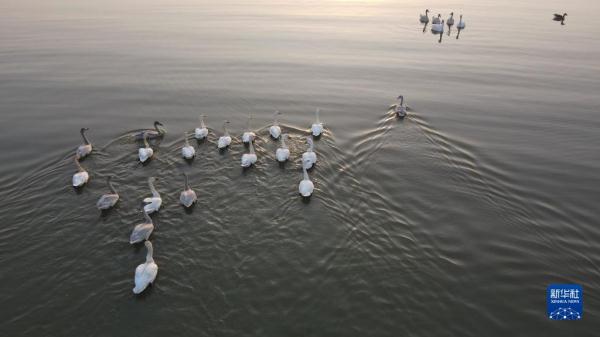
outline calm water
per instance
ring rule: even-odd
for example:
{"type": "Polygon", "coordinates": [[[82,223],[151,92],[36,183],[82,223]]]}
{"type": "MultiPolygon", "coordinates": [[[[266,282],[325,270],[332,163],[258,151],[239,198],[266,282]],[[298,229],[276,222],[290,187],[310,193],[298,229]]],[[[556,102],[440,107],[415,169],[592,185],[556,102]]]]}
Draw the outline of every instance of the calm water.
{"type": "Polygon", "coordinates": [[[600,326],[600,234],[598,204],[600,197],[600,114],[600,46],[591,19],[600,9],[598,1],[428,1],[264,1],[260,2],[164,1],[14,1],[0,0],[0,219],[0,336],[421,336],[594,335],[600,326]],[[134,268],[144,260],[145,248],[127,244],[131,228],[141,221],[140,200],[149,194],[145,179],[156,175],[164,201],[152,239],[160,271],[155,284],[140,298],[132,294],[134,268]],[[545,315],[545,288],[549,283],[582,283],[585,293],[583,322],[550,322],[545,315]],[[310,202],[303,202],[296,193],[301,174],[298,161],[315,108],[320,106],[327,133],[314,143],[320,160],[311,175],[317,189],[310,202]],[[155,119],[163,122],[170,133],[154,145],[156,158],[146,167],[137,163],[137,143],[128,137],[130,131],[150,126],[155,119]],[[78,193],[70,186],[73,150],[81,141],[77,130],[86,125],[96,151],[81,164],[91,173],[90,183],[78,193]],[[434,14],[463,13],[467,26],[456,40],[456,29],[440,38],[417,22],[426,5],[434,14]],[[281,169],[273,157],[278,144],[268,138],[267,127],[276,108],[284,113],[282,119],[294,160],[281,169]],[[197,158],[189,165],[179,157],[184,131],[192,131],[203,112],[212,130],[208,142],[195,143],[197,158]],[[252,126],[257,133],[257,166],[243,173],[238,162],[245,149],[239,139],[250,111],[255,117],[252,126]],[[104,179],[112,174],[122,199],[116,208],[102,216],[95,208],[96,199],[107,190],[104,179]],[[186,170],[200,199],[191,213],[177,203],[186,170]],[[230,119],[234,143],[226,154],[218,154],[215,144],[223,119],[230,119]],[[388,108],[402,92],[412,110],[404,122],[395,119],[388,108]],[[569,12],[564,26],[551,20],[554,12],[569,12]]]}

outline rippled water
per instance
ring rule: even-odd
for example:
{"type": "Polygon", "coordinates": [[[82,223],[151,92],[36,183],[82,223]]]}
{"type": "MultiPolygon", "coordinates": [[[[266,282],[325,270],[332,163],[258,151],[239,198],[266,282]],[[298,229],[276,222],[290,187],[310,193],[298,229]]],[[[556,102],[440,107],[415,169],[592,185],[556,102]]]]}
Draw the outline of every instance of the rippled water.
{"type": "Polygon", "coordinates": [[[457,39],[455,29],[441,39],[417,22],[426,5],[416,1],[276,1],[211,3],[207,1],[0,1],[0,219],[0,336],[122,336],[126,335],[253,336],[421,336],[592,335],[598,329],[600,236],[598,225],[600,116],[600,48],[589,16],[600,9],[600,3],[589,1],[432,1],[427,4],[434,14],[463,13],[468,26],[457,39]],[[154,285],[140,298],[132,294],[134,268],[144,260],[145,248],[127,243],[132,227],[143,220],[140,201],[149,194],[146,178],[154,175],[164,200],[152,239],[160,272],[154,285]],[[545,317],[545,288],[549,283],[581,283],[585,289],[584,320],[571,324],[552,323],[545,317]],[[317,106],[327,131],[315,144],[319,160],[311,175],[316,187],[312,199],[304,202],[296,193],[302,176],[299,160],[317,106]],[[78,129],[87,125],[95,152],[81,163],[91,174],[90,183],[79,192],[70,187],[73,149],[81,142],[78,129]],[[128,136],[134,130],[151,126],[154,120],[162,121],[169,132],[162,141],[154,142],[155,158],[145,167],[136,162],[138,144],[128,136]],[[268,124],[278,108],[294,159],[281,168],[273,157],[278,144],[268,137],[268,124]],[[184,133],[195,128],[199,114],[206,114],[211,133],[207,142],[193,142],[198,156],[189,164],[179,157],[184,133]],[[252,112],[258,158],[257,166],[243,172],[238,163],[245,150],[239,139],[252,112]],[[96,199],[108,190],[104,179],[111,174],[122,199],[116,208],[101,215],[95,208],[96,199]],[[184,183],[181,173],[187,171],[200,200],[191,212],[177,204],[184,183]],[[215,145],[223,119],[229,119],[234,141],[230,150],[219,154],[215,145]],[[411,109],[406,120],[395,119],[389,107],[401,92],[411,109]],[[553,12],[569,12],[565,26],[551,20],[553,12]]]}

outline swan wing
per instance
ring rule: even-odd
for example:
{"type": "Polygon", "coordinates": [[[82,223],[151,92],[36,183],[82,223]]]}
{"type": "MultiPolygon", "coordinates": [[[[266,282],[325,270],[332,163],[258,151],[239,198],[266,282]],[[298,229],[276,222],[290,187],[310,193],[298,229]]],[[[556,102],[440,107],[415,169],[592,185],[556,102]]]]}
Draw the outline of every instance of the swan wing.
{"type": "Polygon", "coordinates": [[[181,204],[185,206],[185,207],[189,207],[197,200],[197,196],[193,190],[186,190],[182,192],[181,191],[180,200],[181,204]]]}
{"type": "Polygon", "coordinates": [[[144,224],[139,224],[135,226],[130,236],[130,244],[141,242],[148,239],[153,231],[155,226],[151,223],[142,223],[144,224]]]}
{"type": "Polygon", "coordinates": [[[119,199],[119,195],[117,194],[105,194],[100,197],[100,198],[97,203],[97,208],[101,210],[107,209],[110,208],[116,204],[119,199]]]}
{"type": "Polygon", "coordinates": [[[299,185],[299,192],[302,196],[306,197],[310,196],[313,192],[314,188],[312,181],[308,180],[302,180],[299,185]]]}
{"type": "Polygon", "coordinates": [[[158,271],[158,266],[153,262],[148,262],[139,265],[136,269],[135,274],[134,283],[135,281],[135,286],[133,290],[134,294],[138,294],[146,289],[148,285],[154,281],[157,275],[158,271]]]}

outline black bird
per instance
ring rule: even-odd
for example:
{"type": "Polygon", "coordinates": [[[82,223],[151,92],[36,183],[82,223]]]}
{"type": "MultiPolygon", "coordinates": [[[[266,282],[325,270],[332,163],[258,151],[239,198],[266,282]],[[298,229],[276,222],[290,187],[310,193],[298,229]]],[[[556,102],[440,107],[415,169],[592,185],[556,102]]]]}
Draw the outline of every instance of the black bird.
{"type": "Polygon", "coordinates": [[[563,13],[565,14],[560,15],[562,14],[554,14],[554,19],[552,20],[557,21],[564,21],[565,17],[566,19],[567,13],[563,13]]]}

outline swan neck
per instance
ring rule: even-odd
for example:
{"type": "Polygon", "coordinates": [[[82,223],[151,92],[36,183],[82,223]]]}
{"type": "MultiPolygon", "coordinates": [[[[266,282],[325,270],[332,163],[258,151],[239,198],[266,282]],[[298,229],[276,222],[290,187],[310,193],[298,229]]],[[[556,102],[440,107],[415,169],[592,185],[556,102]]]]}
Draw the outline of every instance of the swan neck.
{"type": "Polygon", "coordinates": [[[249,146],[249,153],[251,154],[255,154],[254,145],[253,147],[253,143],[254,142],[250,141],[249,146]]]}
{"type": "Polygon", "coordinates": [[[157,190],[155,189],[152,178],[149,178],[148,183],[150,189],[153,195],[153,197],[160,197],[160,196],[157,190]]]}
{"type": "Polygon", "coordinates": [[[201,117],[200,115],[200,120],[201,128],[206,128],[204,119],[204,115],[202,115],[201,117]]]}
{"type": "Polygon", "coordinates": [[[281,142],[282,148],[285,148],[283,149],[287,148],[287,146],[285,142],[285,140],[286,136],[284,135],[282,135],[281,138],[281,142]]]}
{"type": "Polygon", "coordinates": [[[190,189],[189,183],[189,179],[187,174],[184,173],[185,181],[185,188],[186,190],[190,189]]]}
{"type": "Polygon", "coordinates": [[[91,144],[90,143],[86,135],[85,136],[85,131],[87,130],[83,129],[82,128],[80,132],[85,144],[87,145],[91,144]]]}
{"type": "Polygon", "coordinates": [[[320,121],[319,114],[320,116],[320,110],[321,109],[317,108],[315,113],[316,115],[316,123],[319,123],[320,121]]]}
{"type": "Polygon", "coordinates": [[[223,126],[224,136],[229,136],[228,130],[226,125],[228,124],[226,123],[224,123],[223,126]]]}
{"type": "Polygon", "coordinates": [[[150,147],[148,141],[148,136],[146,132],[144,132],[143,135],[143,139],[145,148],[149,148],[150,147]]]}
{"type": "Polygon", "coordinates": [[[306,180],[310,180],[308,174],[306,167],[303,167],[303,179],[306,180]]]}
{"type": "Polygon", "coordinates": [[[116,194],[117,194],[117,192],[113,185],[111,180],[113,179],[109,176],[107,179],[107,184],[111,193],[116,194]]]}
{"type": "Polygon", "coordinates": [[[77,154],[75,157],[75,162],[79,172],[83,172],[85,171],[81,165],[79,161],[77,154]]]}
{"type": "Polygon", "coordinates": [[[189,146],[189,142],[188,140],[187,133],[184,133],[184,136],[185,146],[189,146]]]}
{"type": "Polygon", "coordinates": [[[309,145],[308,150],[308,152],[313,152],[314,150],[314,144],[312,140],[313,139],[308,138],[307,140],[309,145]]]}
{"type": "Polygon", "coordinates": [[[149,215],[148,214],[148,213],[143,210],[144,217],[147,222],[148,223],[152,224],[153,222],[149,215]]]}
{"type": "MultiPolygon", "coordinates": [[[[146,259],[146,263],[149,263],[154,262],[153,257],[153,247],[151,243],[150,242],[147,246],[147,252],[146,259]]],[[[147,242],[149,242],[148,240],[147,242]]]]}

